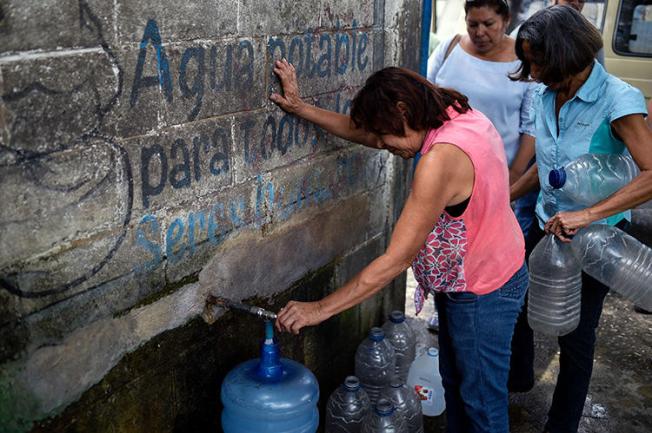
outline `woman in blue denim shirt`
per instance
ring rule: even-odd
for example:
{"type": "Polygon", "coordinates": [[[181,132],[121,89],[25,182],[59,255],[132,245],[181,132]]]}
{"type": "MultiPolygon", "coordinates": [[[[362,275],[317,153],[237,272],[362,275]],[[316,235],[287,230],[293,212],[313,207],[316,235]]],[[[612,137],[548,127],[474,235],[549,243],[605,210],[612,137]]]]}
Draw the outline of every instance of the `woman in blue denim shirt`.
{"type": "MultiPolygon", "coordinates": [[[[578,12],[567,6],[555,6],[537,12],[521,26],[517,36],[516,52],[523,65],[516,79],[525,80],[533,79],[543,84],[535,93],[532,110],[535,121],[536,163],[511,189],[511,199],[517,198],[532,188],[541,186],[536,209],[538,222],[526,240],[526,252],[530,252],[544,233],[551,233],[567,243],[578,229],[597,222],[623,225],[628,217],[628,210],[652,198],[652,133],[645,123],[646,110],[644,98],[640,91],[606,72],[594,57],[603,44],[599,32],[578,12]],[[561,167],[585,153],[630,153],[641,170],[640,174],[627,185],[606,199],[588,208],[563,198],[548,183],[549,170],[561,167]]],[[[584,273],[580,322],[576,330],[558,339],[560,350],[560,370],[545,430],[551,433],[575,433],[578,428],[592,372],[597,327],[608,288],[584,273]]],[[[533,386],[533,341],[524,310],[519,320],[512,344],[513,353],[510,375],[510,388],[515,391],[525,391],[533,386]]]]}

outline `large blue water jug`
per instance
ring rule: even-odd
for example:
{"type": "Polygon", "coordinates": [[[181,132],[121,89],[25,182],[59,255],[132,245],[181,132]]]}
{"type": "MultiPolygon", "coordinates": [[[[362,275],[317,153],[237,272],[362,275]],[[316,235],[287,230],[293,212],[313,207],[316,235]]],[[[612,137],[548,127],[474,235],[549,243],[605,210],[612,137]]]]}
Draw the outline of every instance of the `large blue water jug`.
{"type": "Polygon", "coordinates": [[[225,433],[313,433],[317,431],[319,420],[317,404],[319,397],[319,386],[313,373],[301,364],[285,358],[281,358],[279,349],[274,339],[272,322],[266,322],[266,338],[261,349],[261,358],[250,360],[240,364],[228,373],[221,386],[221,398],[224,408],[222,414],[222,428],[225,433]]]}

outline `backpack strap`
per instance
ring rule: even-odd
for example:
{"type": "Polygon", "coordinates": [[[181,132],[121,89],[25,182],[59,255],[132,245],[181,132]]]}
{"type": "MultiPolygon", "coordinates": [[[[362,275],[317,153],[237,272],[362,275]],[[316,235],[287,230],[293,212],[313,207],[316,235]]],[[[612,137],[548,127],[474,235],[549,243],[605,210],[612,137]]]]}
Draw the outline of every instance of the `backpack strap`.
{"type": "Polygon", "coordinates": [[[449,56],[455,47],[460,41],[461,40],[461,36],[460,34],[456,34],[447,48],[444,58],[444,62],[449,56]]]}

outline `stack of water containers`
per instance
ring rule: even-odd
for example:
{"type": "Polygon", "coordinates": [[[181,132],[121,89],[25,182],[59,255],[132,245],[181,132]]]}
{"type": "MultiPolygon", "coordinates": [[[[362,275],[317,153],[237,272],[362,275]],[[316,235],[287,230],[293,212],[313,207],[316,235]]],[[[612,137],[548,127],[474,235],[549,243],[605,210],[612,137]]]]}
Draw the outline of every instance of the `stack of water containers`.
{"type": "MultiPolygon", "coordinates": [[[[532,252],[529,263],[530,281],[528,300],[528,322],[533,329],[551,335],[564,335],[575,329],[580,319],[581,287],[581,270],[585,272],[643,308],[652,310],[652,250],[617,228],[605,225],[592,225],[578,231],[570,245],[562,243],[550,235],[544,237],[532,252]]],[[[607,154],[586,154],[562,168],[550,171],[549,182],[552,187],[559,190],[558,194],[585,206],[590,206],[606,198],[631,181],[640,171],[630,156],[607,154]]]]}
{"type": "Polygon", "coordinates": [[[425,414],[426,407],[415,390],[430,386],[431,396],[436,395],[443,403],[443,392],[437,364],[433,362],[425,363],[415,360],[416,337],[405,321],[405,317],[401,311],[393,311],[382,328],[375,327],[371,329],[367,338],[361,342],[356,351],[355,360],[355,376],[349,376],[339,388],[330,396],[326,409],[326,433],[423,433],[422,410],[425,414]],[[417,384],[409,384],[408,376],[414,377],[417,384]]]}

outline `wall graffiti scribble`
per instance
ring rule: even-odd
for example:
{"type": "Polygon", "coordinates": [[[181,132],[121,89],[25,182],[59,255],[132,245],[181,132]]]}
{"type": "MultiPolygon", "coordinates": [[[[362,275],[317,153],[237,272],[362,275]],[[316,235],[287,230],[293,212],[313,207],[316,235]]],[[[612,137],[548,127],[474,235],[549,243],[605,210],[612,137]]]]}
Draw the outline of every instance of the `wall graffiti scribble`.
{"type": "MultiPolygon", "coordinates": [[[[266,36],[266,50],[252,39],[242,38],[221,44],[204,41],[180,48],[166,43],[156,18],[146,19],[136,51],[120,51],[135,56],[129,74],[133,81],[125,86],[125,59],[120,59],[104,35],[104,23],[92,10],[86,0],[79,0],[79,29],[92,35],[98,47],[97,58],[88,64],[85,56],[61,56],[44,64],[18,63],[13,80],[19,84],[1,96],[9,115],[9,143],[0,143],[0,160],[13,184],[29,185],[19,210],[0,211],[0,231],[12,235],[11,241],[27,247],[0,256],[0,287],[21,298],[46,298],[46,307],[102,286],[101,278],[91,281],[116,255],[128,238],[127,254],[142,254],[145,258],[129,271],[139,274],[155,269],[165,260],[172,264],[194,251],[198,242],[207,241],[216,246],[226,234],[248,224],[261,222],[261,197],[250,203],[244,196],[217,202],[206,211],[193,211],[169,222],[151,212],[167,205],[171,193],[206,194],[213,184],[219,187],[231,185],[238,168],[240,178],[257,177],[280,163],[313,154],[324,133],[316,126],[285,113],[252,112],[234,120],[204,126],[162,129],[167,123],[163,121],[129,147],[118,131],[132,114],[150,109],[154,96],[171,111],[184,113],[187,121],[199,121],[209,95],[245,95],[258,80],[266,80],[262,60],[286,56],[297,65],[298,76],[305,80],[327,80],[331,77],[366,73],[370,67],[369,34],[353,19],[351,28],[316,33],[310,30],[296,36],[266,36]],[[70,71],[65,80],[48,80],[49,70],[70,71]],[[28,217],[24,211],[39,206],[43,209],[38,216],[28,217]],[[80,255],[88,256],[91,266],[76,266],[80,255]],[[115,210],[105,222],[98,209],[115,210]],[[42,215],[55,230],[43,230],[42,215]],[[34,250],[49,252],[45,262],[34,250]],[[102,241],[93,241],[102,232],[102,241]],[[140,218],[134,227],[133,216],[140,218]]],[[[307,203],[302,197],[321,197],[314,205],[333,196],[332,186],[323,186],[321,194],[306,188],[314,180],[302,179],[303,186],[267,186],[267,212],[275,211],[280,222],[307,203]],[[277,204],[281,198],[289,203],[277,204]]],[[[331,105],[339,112],[349,112],[350,101],[337,92],[331,105]]]]}
{"type": "MultiPolygon", "coordinates": [[[[0,286],[14,295],[27,298],[39,298],[64,292],[79,285],[99,272],[112,258],[124,240],[131,215],[133,196],[133,181],[128,153],[111,137],[100,132],[107,113],[111,111],[120,97],[123,84],[123,70],[104,37],[100,20],[94,15],[86,1],[79,0],[80,27],[94,35],[107,61],[104,65],[116,73],[114,91],[108,101],[102,101],[94,83],[92,72],[80,82],[67,89],[52,88],[37,81],[30,83],[22,89],[2,95],[3,101],[16,115],[11,126],[11,142],[2,150],[14,155],[12,174],[33,185],[33,202],[53,203],[50,212],[70,214],[94,201],[114,202],[122,211],[120,231],[104,249],[96,263],[89,269],[71,266],[67,269],[78,269],[77,273],[68,271],[66,282],[53,277],[41,269],[37,260],[27,260],[2,271],[0,286]],[[87,116],[79,116],[79,136],[35,147],[21,134],[21,130],[32,130],[34,124],[55,122],[65,128],[66,117],[57,113],[29,109],[34,106],[57,106],[79,106],[79,94],[91,95],[82,107],[88,109],[87,116]],[[112,163],[84,172],[84,163],[95,162],[87,159],[84,149],[92,148],[108,154],[112,163]],[[71,154],[76,153],[77,162],[80,166],[78,173],[66,173],[71,154]],[[110,184],[122,184],[116,193],[111,192],[110,184]],[[56,193],[65,193],[65,201],[56,193]],[[51,279],[55,281],[55,285],[46,283],[51,279]]],[[[9,215],[1,215],[0,226],[13,231],[21,230],[30,231],[37,229],[38,224],[27,219],[15,220],[9,215]]],[[[63,264],[75,258],[63,259],[63,264]]]]}

